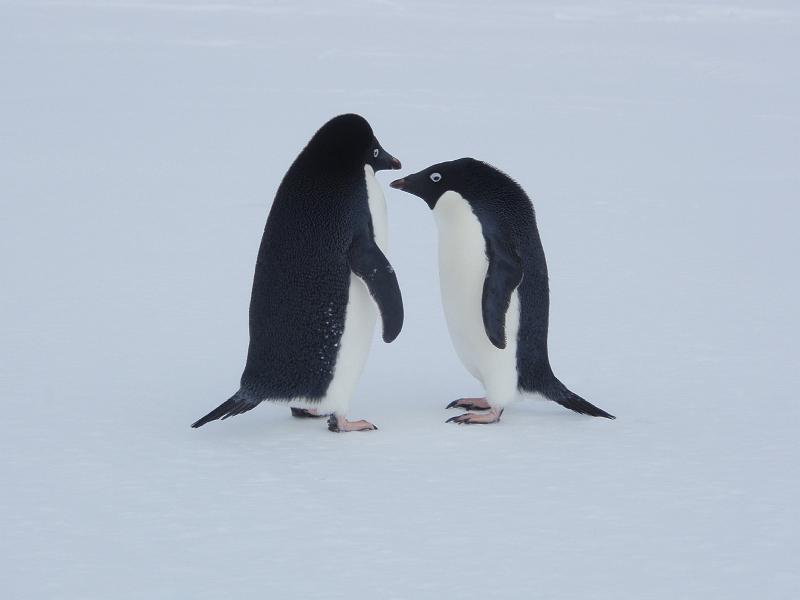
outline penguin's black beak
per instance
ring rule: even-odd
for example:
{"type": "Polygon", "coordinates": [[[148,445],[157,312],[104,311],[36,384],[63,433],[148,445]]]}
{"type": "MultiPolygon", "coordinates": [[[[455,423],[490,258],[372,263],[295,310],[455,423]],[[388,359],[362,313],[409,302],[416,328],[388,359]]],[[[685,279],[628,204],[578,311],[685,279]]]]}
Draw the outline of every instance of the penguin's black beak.
{"type": "Polygon", "coordinates": [[[381,148],[380,148],[374,159],[369,161],[375,171],[388,170],[396,170],[402,168],[401,162],[396,158],[381,148]]]}
{"type": "Polygon", "coordinates": [[[418,197],[425,201],[432,211],[435,207],[437,199],[442,194],[433,194],[425,185],[426,181],[420,178],[420,173],[415,173],[399,179],[395,180],[390,183],[390,187],[418,197]]]}

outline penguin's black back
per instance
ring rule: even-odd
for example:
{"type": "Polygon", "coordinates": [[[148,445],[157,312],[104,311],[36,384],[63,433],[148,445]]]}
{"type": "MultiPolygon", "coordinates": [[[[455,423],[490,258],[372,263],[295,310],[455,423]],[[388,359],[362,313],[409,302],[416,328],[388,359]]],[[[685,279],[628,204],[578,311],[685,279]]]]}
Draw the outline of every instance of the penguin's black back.
{"type": "Polygon", "coordinates": [[[355,115],[342,115],[331,120],[318,131],[292,165],[281,182],[267,220],[256,263],[249,315],[250,342],[239,394],[251,401],[299,398],[318,399],[324,395],[331,381],[344,325],[350,279],[347,252],[355,230],[366,225],[372,230],[364,171],[364,157],[373,138],[372,130],[364,119],[355,115]]]}

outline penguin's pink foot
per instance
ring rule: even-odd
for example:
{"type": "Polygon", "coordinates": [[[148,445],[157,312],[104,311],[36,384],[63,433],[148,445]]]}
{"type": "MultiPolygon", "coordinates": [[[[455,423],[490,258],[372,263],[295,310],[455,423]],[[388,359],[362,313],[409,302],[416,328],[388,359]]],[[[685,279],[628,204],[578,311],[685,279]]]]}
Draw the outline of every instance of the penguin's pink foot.
{"type": "Polygon", "coordinates": [[[494,423],[499,421],[504,409],[499,409],[491,408],[489,412],[478,414],[469,412],[450,418],[446,422],[452,422],[458,424],[487,424],[494,423]]]}
{"type": "Polygon", "coordinates": [[[471,410],[490,410],[491,407],[485,397],[481,398],[461,398],[453,401],[446,406],[446,409],[455,408],[460,408],[468,411],[471,410]]]}
{"type": "Polygon", "coordinates": [[[343,417],[331,414],[328,419],[328,427],[329,431],[334,432],[365,431],[377,430],[378,428],[374,425],[366,420],[350,421],[343,417]]]}
{"type": "Polygon", "coordinates": [[[301,408],[291,407],[291,413],[293,417],[300,418],[321,418],[327,416],[326,414],[321,414],[315,409],[305,409],[301,408]]]}

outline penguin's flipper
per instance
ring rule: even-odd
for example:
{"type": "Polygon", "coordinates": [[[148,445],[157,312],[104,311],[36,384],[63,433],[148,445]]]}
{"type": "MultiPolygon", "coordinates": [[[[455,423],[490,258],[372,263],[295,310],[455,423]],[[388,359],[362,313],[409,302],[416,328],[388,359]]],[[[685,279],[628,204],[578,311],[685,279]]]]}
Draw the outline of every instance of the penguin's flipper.
{"type": "Polygon", "coordinates": [[[506,346],[505,321],[512,294],[522,280],[523,274],[523,269],[521,260],[511,247],[504,241],[486,237],[486,250],[489,264],[484,284],[482,298],[482,311],[485,330],[492,344],[503,350],[506,346]]]}
{"type": "Polygon", "coordinates": [[[380,312],[383,324],[383,340],[388,343],[393,341],[399,334],[402,328],[404,316],[402,297],[394,270],[383,253],[370,236],[365,234],[355,236],[348,251],[348,261],[352,272],[364,281],[380,312]]]}

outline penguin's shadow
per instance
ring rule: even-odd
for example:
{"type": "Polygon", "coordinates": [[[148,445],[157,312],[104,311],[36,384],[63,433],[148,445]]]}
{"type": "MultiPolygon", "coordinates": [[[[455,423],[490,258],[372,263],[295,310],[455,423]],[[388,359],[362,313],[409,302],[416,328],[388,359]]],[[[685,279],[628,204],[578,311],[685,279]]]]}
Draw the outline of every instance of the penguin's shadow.
{"type": "Polygon", "coordinates": [[[463,412],[458,410],[447,410],[437,407],[417,413],[415,418],[402,411],[395,415],[390,411],[381,411],[380,418],[375,420],[379,431],[363,432],[353,432],[335,435],[327,430],[327,418],[311,419],[298,419],[290,415],[288,406],[272,407],[268,410],[254,411],[245,417],[210,423],[199,429],[189,432],[193,437],[198,435],[215,444],[233,445],[259,443],[271,446],[276,443],[306,445],[312,440],[322,440],[338,443],[344,438],[351,443],[369,444],[392,437],[395,444],[397,435],[432,437],[459,435],[471,430],[501,436],[511,428],[534,431],[571,429],[582,430],[582,425],[594,424],[607,421],[577,414],[545,402],[523,400],[510,405],[506,410],[500,423],[488,425],[458,425],[444,422],[450,417],[463,412]]]}
{"type": "Polygon", "coordinates": [[[244,417],[240,416],[222,421],[208,423],[192,433],[201,433],[219,441],[228,441],[257,440],[293,437],[299,435],[308,435],[309,431],[317,430],[323,433],[328,433],[326,418],[314,419],[300,419],[291,417],[288,406],[279,408],[266,406],[272,410],[267,410],[253,411],[244,417]]]}

